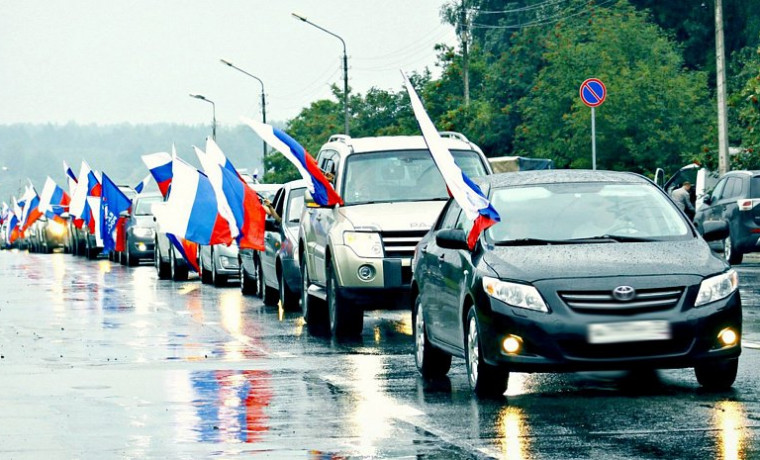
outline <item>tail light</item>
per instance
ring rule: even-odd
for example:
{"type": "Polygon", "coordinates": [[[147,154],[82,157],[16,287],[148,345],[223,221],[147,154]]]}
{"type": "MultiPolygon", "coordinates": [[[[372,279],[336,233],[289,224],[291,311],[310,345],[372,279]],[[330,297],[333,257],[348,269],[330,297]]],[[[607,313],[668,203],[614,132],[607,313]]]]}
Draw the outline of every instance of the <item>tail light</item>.
{"type": "Polygon", "coordinates": [[[740,211],[747,211],[751,210],[754,206],[754,204],[753,200],[749,199],[741,199],[737,201],[738,207],[740,211]]]}

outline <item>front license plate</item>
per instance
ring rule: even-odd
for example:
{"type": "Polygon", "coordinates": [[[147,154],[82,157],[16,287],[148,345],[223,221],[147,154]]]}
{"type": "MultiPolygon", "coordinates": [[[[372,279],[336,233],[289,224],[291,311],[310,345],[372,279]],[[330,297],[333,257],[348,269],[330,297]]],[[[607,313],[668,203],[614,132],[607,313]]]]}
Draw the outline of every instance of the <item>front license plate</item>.
{"type": "Polygon", "coordinates": [[[670,325],[667,321],[657,320],[650,320],[646,321],[639,321],[591,324],[588,327],[588,342],[592,344],[598,344],[645,341],[666,340],[671,339],[671,332],[670,325]]]}

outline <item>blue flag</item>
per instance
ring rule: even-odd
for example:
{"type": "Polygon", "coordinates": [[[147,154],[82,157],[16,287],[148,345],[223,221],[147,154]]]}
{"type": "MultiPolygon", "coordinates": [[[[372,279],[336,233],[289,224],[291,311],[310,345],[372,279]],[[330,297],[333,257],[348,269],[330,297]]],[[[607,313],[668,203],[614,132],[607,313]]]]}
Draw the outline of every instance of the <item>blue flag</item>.
{"type": "Polygon", "coordinates": [[[105,173],[102,173],[100,220],[101,236],[103,240],[103,252],[106,253],[115,249],[115,232],[118,219],[121,212],[128,210],[131,205],[131,201],[105,173]]]}

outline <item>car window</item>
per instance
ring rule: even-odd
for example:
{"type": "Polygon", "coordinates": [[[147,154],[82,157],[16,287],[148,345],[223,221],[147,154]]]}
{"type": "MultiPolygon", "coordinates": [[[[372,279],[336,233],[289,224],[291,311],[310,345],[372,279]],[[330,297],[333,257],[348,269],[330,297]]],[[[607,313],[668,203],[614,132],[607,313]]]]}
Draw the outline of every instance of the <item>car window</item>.
{"type": "Polygon", "coordinates": [[[724,193],[724,198],[728,199],[729,198],[733,198],[741,196],[741,192],[742,186],[741,179],[738,177],[729,177],[724,193]]]}
{"type": "Polygon", "coordinates": [[[461,209],[455,200],[451,200],[448,205],[444,210],[438,224],[437,229],[448,229],[453,228],[456,223],[460,213],[461,209]]]}
{"type": "Polygon", "coordinates": [[[291,191],[288,197],[288,201],[287,216],[284,217],[287,223],[296,223],[300,222],[300,218],[304,207],[304,202],[305,188],[291,189],[291,191]]]}
{"type": "Polygon", "coordinates": [[[690,228],[681,213],[663,194],[657,187],[648,184],[600,183],[563,183],[493,189],[491,201],[501,217],[501,221],[486,231],[487,237],[493,241],[524,239],[566,240],[614,235],[653,239],[681,239],[691,235],[690,228]]]}
{"type": "Polygon", "coordinates": [[[712,193],[712,196],[714,200],[718,200],[722,198],[722,193],[725,187],[727,180],[727,178],[721,179],[715,187],[712,193]]]}
{"type": "MultiPolygon", "coordinates": [[[[356,154],[346,157],[341,194],[346,205],[383,202],[445,200],[449,198],[444,181],[428,150],[399,150],[356,154]]],[[[451,152],[457,164],[470,178],[486,175],[486,168],[480,155],[473,151],[456,151],[451,152]]]]}
{"type": "Polygon", "coordinates": [[[760,198],[760,176],[753,176],[750,181],[750,198],[760,198]]]}
{"type": "Polygon", "coordinates": [[[152,215],[152,211],[151,208],[153,204],[161,202],[162,198],[163,197],[157,196],[153,197],[146,197],[138,199],[135,206],[134,213],[136,215],[152,215]]]}
{"type": "Polygon", "coordinates": [[[272,204],[274,208],[276,213],[280,216],[282,216],[285,189],[281,187],[276,193],[274,199],[272,200],[272,204]]]}

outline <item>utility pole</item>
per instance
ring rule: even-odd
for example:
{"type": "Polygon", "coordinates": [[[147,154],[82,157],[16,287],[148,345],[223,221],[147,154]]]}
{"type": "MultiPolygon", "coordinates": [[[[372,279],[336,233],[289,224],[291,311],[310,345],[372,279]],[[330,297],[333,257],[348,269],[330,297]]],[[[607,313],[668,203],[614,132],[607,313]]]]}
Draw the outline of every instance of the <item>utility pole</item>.
{"type": "Polygon", "coordinates": [[[726,88],[725,59],[725,53],[722,10],[722,0],[716,0],[715,5],[715,23],[716,45],[716,66],[717,88],[718,118],[719,154],[719,174],[722,175],[730,170],[727,119],[726,88]]]}
{"type": "Polygon", "coordinates": [[[463,62],[462,66],[463,76],[464,98],[465,106],[468,107],[470,102],[469,87],[469,55],[468,51],[469,33],[469,24],[466,6],[467,0],[461,0],[459,15],[459,34],[462,47],[462,52],[463,62]]]}

